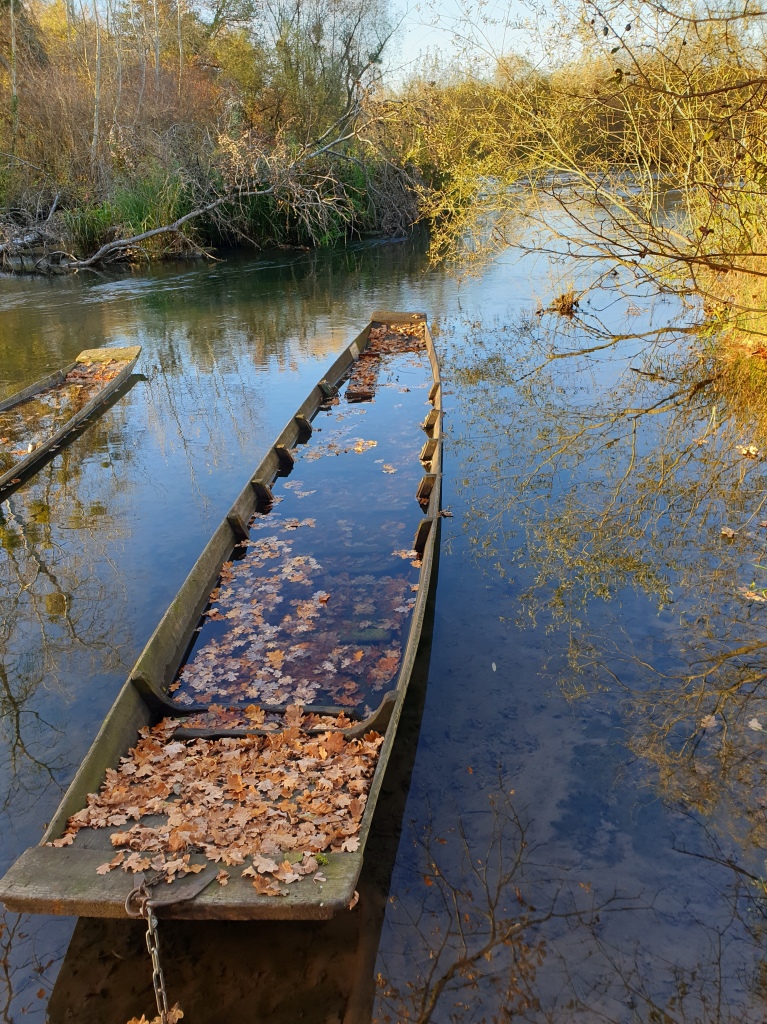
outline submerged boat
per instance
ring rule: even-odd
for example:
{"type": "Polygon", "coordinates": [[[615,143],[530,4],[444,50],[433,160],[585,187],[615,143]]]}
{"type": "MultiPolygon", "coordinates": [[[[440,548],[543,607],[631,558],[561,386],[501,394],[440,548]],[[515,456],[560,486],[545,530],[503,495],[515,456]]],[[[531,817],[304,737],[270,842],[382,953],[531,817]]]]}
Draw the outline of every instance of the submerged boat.
{"type": "Polygon", "coordinates": [[[140,345],[124,348],[92,349],[81,351],[74,362],[0,402],[0,492],[17,483],[48,453],[104,403],[129,377],[141,352],[140,345]]]}
{"type": "Polygon", "coordinates": [[[0,899],[10,910],[101,917],[125,917],[138,882],[150,887],[152,905],[161,916],[198,919],[322,919],[354,905],[365,846],[417,652],[437,543],[441,488],[441,386],[437,359],[424,314],[374,312],[371,321],[337,359],[274,443],[206,547],[136,663],[39,845],[26,851],[0,881],[0,899]]]}

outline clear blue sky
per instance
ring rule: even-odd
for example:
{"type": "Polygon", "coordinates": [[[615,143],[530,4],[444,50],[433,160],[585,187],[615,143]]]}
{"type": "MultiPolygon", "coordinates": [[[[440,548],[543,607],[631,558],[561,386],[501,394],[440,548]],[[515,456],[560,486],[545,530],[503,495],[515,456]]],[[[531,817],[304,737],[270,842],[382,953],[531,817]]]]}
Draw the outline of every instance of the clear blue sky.
{"type": "Polygon", "coordinates": [[[480,45],[475,50],[479,54],[484,47],[497,55],[514,49],[527,53],[530,46],[530,35],[516,27],[523,19],[533,24],[538,20],[532,5],[521,0],[405,0],[400,9],[401,27],[389,53],[393,76],[398,79],[405,77],[418,67],[426,53],[438,51],[445,57],[453,56],[461,45],[456,39],[456,31],[463,40],[474,29],[480,45]]]}

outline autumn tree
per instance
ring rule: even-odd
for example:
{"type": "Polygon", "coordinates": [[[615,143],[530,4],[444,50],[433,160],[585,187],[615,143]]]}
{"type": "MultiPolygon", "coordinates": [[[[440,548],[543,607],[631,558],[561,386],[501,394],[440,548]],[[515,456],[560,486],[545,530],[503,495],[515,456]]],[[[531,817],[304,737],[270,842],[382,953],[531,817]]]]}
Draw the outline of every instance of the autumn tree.
{"type": "Polygon", "coordinates": [[[467,60],[449,79],[421,79],[408,84],[399,97],[401,116],[395,134],[403,156],[418,160],[430,181],[422,196],[424,212],[436,226],[433,243],[434,258],[483,261],[512,243],[568,253],[579,260],[608,259],[682,292],[691,287],[704,296],[712,312],[745,335],[762,333],[764,262],[765,154],[761,123],[767,77],[764,11],[750,2],[666,5],[658,0],[581,0],[577,5],[558,3],[550,13],[551,35],[536,37],[538,23],[531,27],[530,52],[539,55],[536,67],[493,47],[493,31],[481,11],[475,26],[460,25],[466,52],[481,52],[480,66],[467,60]],[[534,243],[529,243],[529,227],[540,229],[534,243]]]}

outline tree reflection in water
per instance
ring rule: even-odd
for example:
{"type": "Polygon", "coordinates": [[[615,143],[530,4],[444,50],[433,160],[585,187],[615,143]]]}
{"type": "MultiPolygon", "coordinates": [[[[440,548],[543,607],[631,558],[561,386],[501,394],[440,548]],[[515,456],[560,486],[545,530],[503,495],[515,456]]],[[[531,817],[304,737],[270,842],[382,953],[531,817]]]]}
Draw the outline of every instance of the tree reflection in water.
{"type": "Polygon", "coordinates": [[[6,1024],[12,1024],[25,1017],[34,1017],[48,997],[50,984],[45,975],[62,957],[60,950],[70,928],[69,922],[65,918],[51,922],[13,914],[0,909],[0,1019],[6,1024]]]}
{"type": "MultiPolygon", "coordinates": [[[[600,696],[639,763],[619,770],[659,796],[672,814],[686,818],[674,845],[692,875],[711,887],[712,913],[692,901],[685,911],[689,950],[648,942],[648,932],[661,925],[667,910],[643,890],[647,905],[624,930],[603,929],[604,913],[574,916],[563,930],[551,878],[545,902],[509,877],[506,885],[521,892],[517,920],[530,902],[550,917],[531,934],[521,928],[518,948],[506,948],[481,972],[471,959],[485,935],[493,935],[493,908],[480,903],[465,874],[453,878],[428,846],[420,860],[425,886],[408,894],[401,952],[415,963],[392,974],[410,979],[408,989],[382,972],[379,1020],[565,1019],[692,1021],[761,1020],[765,997],[763,851],[767,843],[765,783],[767,572],[767,480],[764,429],[726,388],[727,372],[704,344],[689,345],[689,320],[654,331],[614,335],[599,314],[567,320],[523,314],[512,324],[457,324],[442,334],[450,353],[447,375],[455,381],[459,427],[451,438],[453,455],[461,461],[464,543],[478,563],[517,596],[516,623],[547,635],[545,664],[575,704],[600,696]],[[472,939],[460,930],[468,912],[472,939]],[[546,971],[535,974],[545,947],[546,971]]],[[[513,857],[497,871],[521,870],[513,857]]],[[[397,914],[389,911],[390,928],[397,935],[397,914]]]]}
{"type": "Polygon", "coordinates": [[[507,1021],[540,1015],[542,1006],[537,974],[549,950],[543,926],[554,924],[589,929],[597,925],[602,914],[638,909],[642,902],[615,895],[597,903],[590,893],[590,886],[542,870],[527,846],[524,827],[502,778],[497,793],[491,794],[489,834],[478,843],[461,820],[444,835],[433,834],[427,826],[415,839],[424,869],[419,900],[391,898],[390,916],[408,937],[406,946],[390,959],[404,961],[391,965],[391,977],[408,979],[405,985],[390,980],[384,955],[377,978],[378,998],[373,1023],[490,1020],[507,1021]]]}
{"type": "Polygon", "coordinates": [[[115,621],[103,609],[116,600],[115,586],[120,587],[119,577],[104,573],[104,563],[109,564],[108,547],[120,535],[120,526],[107,515],[105,507],[84,506],[76,496],[76,471],[54,471],[50,463],[38,473],[35,499],[24,503],[9,496],[0,507],[0,601],[3,611],[0,627],[0,740],[5,744],[3,812],[17,805],[20,791],[35,795],[37,801],[50,785],[59,790],[58,775],[68,765],[62,746],[63,726],[44,710],[56,690],[66,703],[71,697],[61,679],[67,677],[66,662],[73,657],[86,657],[92,672],[114,671],[121,666],[121,648],[125,641],[115,621]],[[69,549],[67,536],[51,523],[53,507],[66,517],[68,529],[87,532],[88,542],[79,553],[69,549]]]}
{"type": "Polygon", "coordinates": [[[492,823],[489,848],[471,840],[462,821],[445,836],[426,830],[413,841],[424,874],[400,899],[390,895],[389,922],[393,931],[400,934],[401,945],[379,959],[376,1006],[371,1024],[450,1022],[454,1024],[506,1024],[514,1020],[534,1022],[599,1021],[609,1024],[726,1024],[762,1018],[767,962],[764,951],[764,908],[740,870],[721,878],[730,913],[714,922],[705,913],[685,923],[705,936],[704,955],[691,959],[683,948],[670,955],[637,937],[671,925],[654,905],[641,897],[614,894],[598,900],[591,886],[541,862],[542,851],[526,847],[526,830],[503,786],[490,797],[492,823]],[[622,918],[619,943],[606,936],[605,921],[610,914],[622,918]],[[741,974],[745,951],[755,965],[747,977],[741,974]]]}
{"type": "MultiPolygon", "coordinates": [[[[736,398],[720,391],[721,372],[712,359],[676,344],[650,345],[628,360],[625,341],[613,350],[626,369],[607,374],[573,351],[569,372],[552,372],[553,352],[544,353],[536,372],[512,384],[521,347],[541,349],[552,342],[529,325],[509,339],[505,331],[484,345],[486,357],[473,357],[457,368],[457,377],[471,394],[471,436],[462,440],[465,469],[475,483],[465,523],[474,552],[503,572],[524,573],[523,612],[534,619],[543,615],[567,643],[568,667],[560,681],[574,697],[605,687],[625,695],[632,747],[654,763],[664,795],[706,814],[731,813],[756,846],[767,841],[761,796],[765,775],[762,721],[767,725],[767,696],[764,692],[767,609],[767,529],[761,525],[767,503],[767,464],[759,450],[767,441],[758,424],[745,422],[736,398]],[[632,635],[620,611],[629,591],[650,598],[658,610],[658,624],[652,636],[632,635]],[[599,631],[589,628],[586,612],[595,599],[612,603],[613,612],[599,631]],[[592,379],[587,395],[578,384],[584,374],[592,379]],[[507,386],[496,387],[499,365],[507,386]]],[[[570,329],[582,334],[583,322],[570,329]]]]}
{"type": "MultiPolygon", "coordinates": [[[[110,514],[103,500],[88,498],[91,480],[76,458],[64,447],[58,459],[43,466],[21,496],[12,494],[0,504],[0,777],[2,781],[1,823],[9,854],[15,844],[38,842],[42,815],[54,809],[73,770],[73,751],[84,723],[72,720],[71,707],[81,701],[83,685],[125,670],[127,631],[119,616],[125,599],[125,585],[110,555],[125,533],[118,518],[110,514]]],[[[38,918],[2,911],[0,918],[1,1020],[8,1022],[40,1018],[72,928],[72,919],[38,918]]],[[[105,443],[103,427],[97,420],[84,443],[97,448],[105,443]]]]}

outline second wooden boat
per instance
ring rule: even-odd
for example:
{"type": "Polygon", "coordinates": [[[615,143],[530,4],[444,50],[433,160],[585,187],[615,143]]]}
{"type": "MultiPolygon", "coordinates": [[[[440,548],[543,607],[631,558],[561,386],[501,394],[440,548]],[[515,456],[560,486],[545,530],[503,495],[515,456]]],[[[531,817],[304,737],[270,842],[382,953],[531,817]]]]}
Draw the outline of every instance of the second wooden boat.
{"type": "Polygon", "coordinates": [[[0,492],[17,483],[47,454],[100,407],[129,377],[141,352],[141,346],[91,349],[80,352],[75,361],[0,402],[0,492]]]}
{"type": "Polygon", "coordinates": [[[310,394],[272,447],[211,539],[131,672],[39,846],[27,850],[0,882],[0,899],[13,911],[121,917],[138,878],[150,885],[152,904],[162,916],[208,919],[327,918],[353,904],[366,842],[417,652],[437,542],[441,484],[441,389],[438,363],[424,315],[377,312],[310,394]]]}

